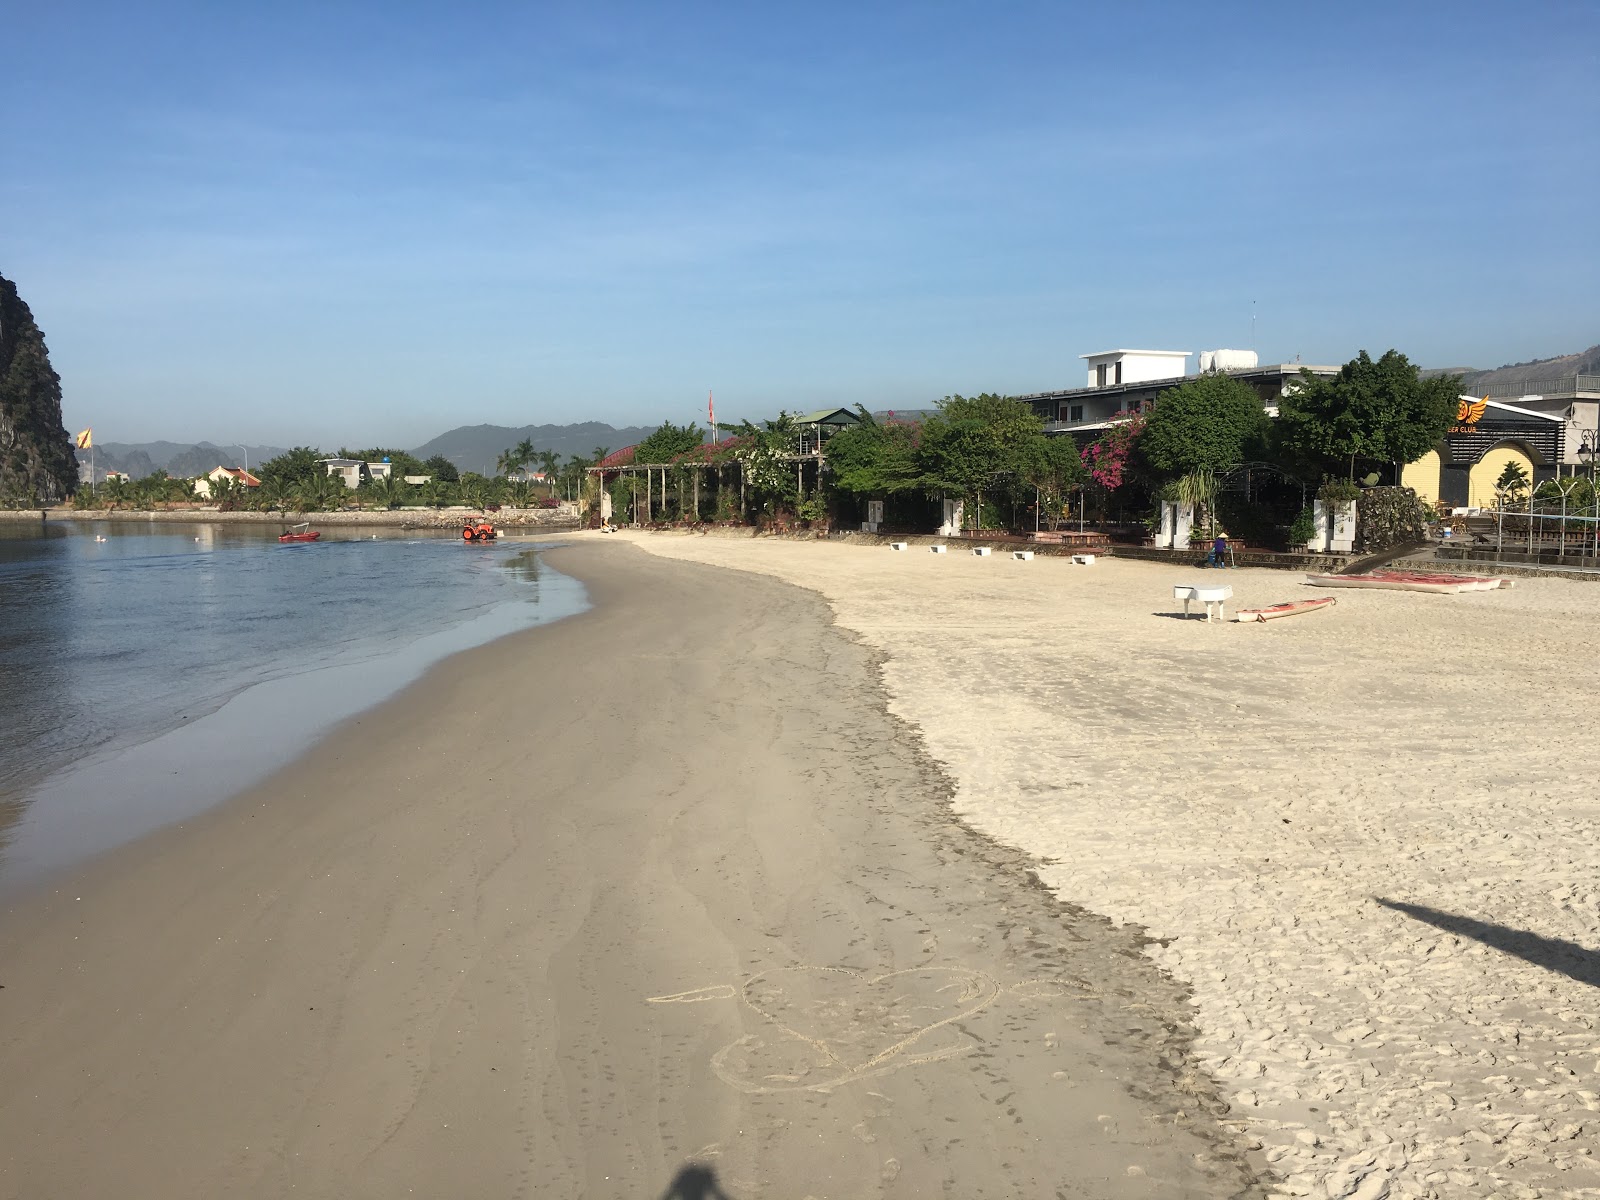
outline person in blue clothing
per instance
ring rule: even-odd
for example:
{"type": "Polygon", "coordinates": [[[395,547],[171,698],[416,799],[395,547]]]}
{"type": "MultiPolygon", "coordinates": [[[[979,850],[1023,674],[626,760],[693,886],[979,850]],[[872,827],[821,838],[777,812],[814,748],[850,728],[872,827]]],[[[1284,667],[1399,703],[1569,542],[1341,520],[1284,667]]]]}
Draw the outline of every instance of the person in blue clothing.
{"type": "Polygon", "coordinates": [[[1219,533],[1215,539],[1207,561],[1208,566],[1222,568],[1226,566],[1227,540],[1224,534],[1219,533]]]}

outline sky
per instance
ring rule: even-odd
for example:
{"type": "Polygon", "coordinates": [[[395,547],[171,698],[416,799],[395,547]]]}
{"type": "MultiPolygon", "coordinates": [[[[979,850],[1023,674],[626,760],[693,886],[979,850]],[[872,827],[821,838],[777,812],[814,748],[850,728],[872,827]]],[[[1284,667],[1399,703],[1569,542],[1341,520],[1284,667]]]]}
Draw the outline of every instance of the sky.
{"type": "Polygon", "coordinates": [[[1022,393],[1083,384],[1081,355],[1110,348],[1255,348],[1266,362],[1334,363],[1395,347],[1423,366],[1488,366],[1578,351],[1600,340],[1600,3],[1264,4],[1122,3],[635,4],[586,3],[51,3],[9,10],[0,109],[0,268],[31,306],[63,383],[65,424],[107,440],[413,447],[459,424],[703,422],[712,388],[721,421],[859,402],[872,409],[925,407],[947,393],[1022,393]]]}

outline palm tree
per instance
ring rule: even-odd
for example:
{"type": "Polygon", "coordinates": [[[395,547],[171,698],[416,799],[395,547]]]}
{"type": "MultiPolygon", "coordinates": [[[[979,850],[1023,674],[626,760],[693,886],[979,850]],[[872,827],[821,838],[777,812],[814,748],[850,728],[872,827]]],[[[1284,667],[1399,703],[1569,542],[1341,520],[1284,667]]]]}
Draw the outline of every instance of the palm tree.
{"type": "Polygon", "coordinates": [[[560,467],[561,461],[560,455],[552,450],[544,450],[537,453],[536,459],[544,476],[551,497],[555,497],[556,481],[557,473],[560,467]]]}
{"type": "Polygon", "coordinates": [[[459,500],[468,506],[481,509],[487,501],[488,491],[488,481],[485,477],[474,472],[467,472],[462,475],[457,487],[459,500]]]}

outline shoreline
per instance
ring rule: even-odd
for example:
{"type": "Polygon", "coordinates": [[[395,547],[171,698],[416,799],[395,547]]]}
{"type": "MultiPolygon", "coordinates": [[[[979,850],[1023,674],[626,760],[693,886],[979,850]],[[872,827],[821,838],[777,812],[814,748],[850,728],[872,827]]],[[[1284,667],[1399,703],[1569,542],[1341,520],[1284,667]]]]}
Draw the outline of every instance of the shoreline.
{"type": "MultiPolygon", "coordinates": [[[[37,510],[0,510],[0,523],[37,525],[66,521],[125,523],[175,523],[265,525],[290,525],[308,522],[331,526],[390,526],[408,529],[452,528],[459,525],[463,517],[483,515],[484,510],[456,506],[444,509],[403,509],[372,511],[299,512],[269,513],[245,510],[225,512],[213,509],[156,510],[79,510],[60,508],[37,510]]],[[[578,517],[562,509],[503,510],[493,515],[496,524],[565,533],[576,529],[578,517]]]]}
{"type": "Polygon", "coordinates": [[[382,654],[356,652],[297,671],[268,675],[227,696],[192,720],[181,714],[141,739],[91,751],[86,757],[34,779],[6,799],[21,814],[0,827],[0,904],[22,899],[61,876],[123,846],[227,804],[324,741],[336,737],[351,722],[417,684],[434,667],[456,655],[580,615],[589,605],[578,583],[561,574],[555,597],[548,596],[548,581],[538,600],[508,599],[455,624],[424,633],[402,647],[382,654]],[[175,761],[185,765],[180,777],[169,768],[175,761]]]}
{"type": "MultiPolygon", "coordinates": [[[[1600,593],[1541,578],[1463,602],[1396,592],[1361,592],[1325,614],[1260,626],[1172,621],[1171,586],[1194,572],[1113,558],[1090,568],[812,546],[635,536],[653,554],[780,578],[820,593],[844,626],[884,653],[892,710],[922,729],[931,754],[957,779],[956,813],[989,835],[1040,860],[1039,876],[1058,897],[1150,930],[1149,958],[1193,986],[1200,1061],[1233,1103],[1229,1120],[1282,1176],[1285,1194],[1556,1196],[1600,1191],[1600,1099],[1592,1079],[1600,953],[1600,810],[1569,753],[1600,730],[1582,695],[1548,682],[1600,654],[1600,593]]],[[[1299,588],[1280,573],[1229,571],[1236,606],[1275,603],[1299,588]]]]}
{"type": "Polygon", "coordinates": [[[707,1163],[730,1195],[816,1194],[1015,1196],[1076,1185],[1102,1196],[1253,1195],[1252,1175],[1214,1114],[1220,1103],[1187,1062],[1186,994],[1138,953],[1139,935],[1054,901],[1018,858],[949,816],[949,785],[888,707],[873,651],[834,626],[828,606],[808,591],[593,543],[555,552],[594,598],[590,611],[459,654],[237,800],[119,851],[0,916],[6,1026],[0,1070],[32,1085],[0,1101],[11,1144],[0,1156],[0,1195],[208,1195],[249,1191],[314,1195],[659,1193],[684,1161],[707,1163]],[[508,712],[507,687],[535,669],[565,702],[508,712]]]}

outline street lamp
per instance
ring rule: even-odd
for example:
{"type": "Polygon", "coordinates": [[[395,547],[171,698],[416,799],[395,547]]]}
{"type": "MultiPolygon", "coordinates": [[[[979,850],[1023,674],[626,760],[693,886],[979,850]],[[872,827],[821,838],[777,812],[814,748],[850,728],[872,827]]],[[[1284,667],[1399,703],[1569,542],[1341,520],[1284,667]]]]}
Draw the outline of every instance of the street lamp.
{"type": "Polygon", "coordinates": [[[241,445],[239,446],[244,456],[244,470],[247,475],[249,473],[248,458],[248,451],[247,447],[241,445]]]}
{"type": "Polygon", "coordinates": [[[1596,429],[1583,431],[1578,456],[1587,462],[1591,496],[1595,514],[1591,545],[1593,556],[1600,559],[1600,495],[1595,495],[1595,481],[1596,459],[1600,454],[1600,425],[1596,429]]]}

